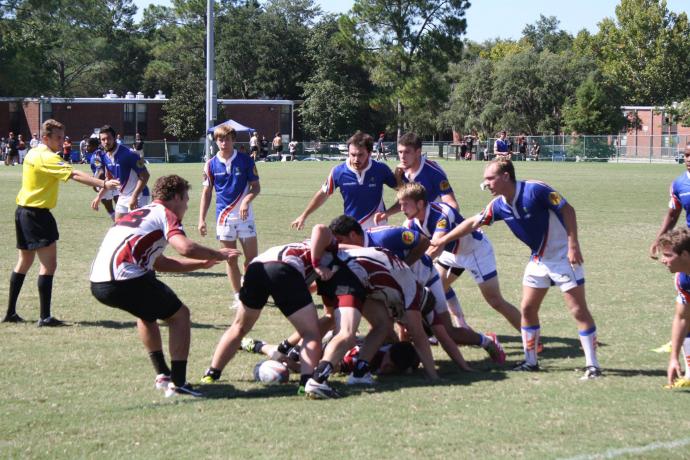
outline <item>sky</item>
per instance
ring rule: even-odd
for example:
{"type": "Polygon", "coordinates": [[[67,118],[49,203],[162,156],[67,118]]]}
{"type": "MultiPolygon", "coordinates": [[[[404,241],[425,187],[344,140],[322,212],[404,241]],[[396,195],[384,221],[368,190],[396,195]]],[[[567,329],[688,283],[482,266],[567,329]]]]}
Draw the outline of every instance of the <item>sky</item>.
{"type": "MultiPolygon", "coordinates": [[[[584,27],[594,34],[598,29],[597,24],[605,17],[615,17],[615,7],[620,1],[614,0],[471,0],[472,6],[465,12],[468,23],[466,38],[478,42],[496,38],[511,39],[519,39],[525,25],[536,23],[541,13],[545,16],[556,16],[560,21],[560,28],[574,35],[584,27]]],[[[353,0],[316,0],[325,12],[344,13],[352,7],[353,0]]],[[[690,0],[667,0],[667,8],[677,13],[690,10],[690,0]]],[[[169,0],[133,0],[141,12],[150,3],[169,5],[169,0]]]]}

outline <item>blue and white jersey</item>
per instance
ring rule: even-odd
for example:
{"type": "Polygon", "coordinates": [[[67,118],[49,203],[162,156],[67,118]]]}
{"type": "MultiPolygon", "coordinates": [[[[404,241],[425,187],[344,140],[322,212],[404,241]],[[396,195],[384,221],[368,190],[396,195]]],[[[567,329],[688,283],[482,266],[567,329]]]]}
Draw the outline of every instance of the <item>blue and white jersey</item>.
{"type": "MultiPolygon", "coordinates": [[[[118,144],[112,155],[99,150],[98,159],[93,161],[100,160],[102,168],[105,168],[107,180],[114,178],[120,181],[120,199],[125,200],[132,195],[138,181],[142,172],[147,171],[145,162],[138,153],[134,151],[122,144],[118,144]]],[[[141,197],[149,197],[150,193],[147,185],[141,192],[141,197]]]]}
{"type": "Polygon", "coordinates": [[[388,166],[370,158],[368,167],[361,174],[351,167],[348,160],[332,169],[322,188],[322,192],[328,195],[332,195],[338,187],[344,201],[344,214],[357,219],[361,226],[366,229],[374,226],[373,217],[375,213],[385,211],[385,206],[383,200],[383,184],[393,188],[397,186],[396,178],[388,166]]]}
{"type": "Polygon", "coordinates": [[[100,156],[105,153],[99,148],[92,152],[89,162],[90,167],[94,176],[98,176],[99,172],[103,169],[102,166],[102,162],[100,156]]]}
{"type": "MultiPolygon", "coordinates": [[[[205,163],[203,173],[203,187],[213,187],[216,194],[216,217],[217,225],[221,226],[226,223],[241,220],[239,214],[240,204],[249,191],[249,184],[259,180],[258,172],[253,159],[248,155],[234,150],[232,156],[226,161],[218,153],[205,163]]],[[[248,210],[247,221],[254,221],[253,208],[250,202],[248,210]]]]}
{"type": "Polygon", "coordinates": [[[670,195],[669,208],[676,209],[683,209],[686,213],[686,225],[690,228],[690,172],[686,171],[675,179],[671,185],[670,190],[670,195]]]}
{"type": "Polygon", "coordinates": [[[531,249],[533,258],[537,260],[555,260],[567,257],[568,243],[568,238],[561,211],[567,202],[565,198],[547,184],[537,181],[517,181],[515,195],[512,203],[508,203],[503,196],[495,197],[480,214],[480,225],[490,225],[495,221],[504,220],[516,237],[522,241],[531,249]]]}
{"type": "MultiPolygon", "coordinates": [[[[407,219],[404,224],[407,227],[418,231],[432,240],[435,233],[442,236],[450,231],[466,219],[455,209],[445,203],[428,203],[423,221],[416,218],[411,220],[407,219]]],[[[481,231],[476,230],[458,240],[452,241],[445,246],[443,250],[455,254],[470,253],[474,248],[474,242],[483,240],[484,236],[481,231]]]]}
{"type": "Polygon", "coordinates": [[[447,195],[453,193],[452,187],[451,187],[446,174],[440,166],[434,161],[422,158],[420,168],[414,172],[406,172],[403,177],[403,182],[417,182],[425,187],[427,194],[427,200],[430,202],[439,201],[443,195],[447,195]]]}
{"type": "Polygon", "coordinates": [[[681,272],[675,273],[675,282],[677,293],[678,294],[676,300],[679,303],[684,304],[690,304],[690,274],[681,272]]]}
{"type": "Polygon", "coordinates": [[[503,140],[499,138],[495,142],[495,152],[499,152],[504,153],[509,151],[509,143],[508,139],[503,140]]]}
{"type": "MultiPolygon", "coordinates": [[[[410,228],[399,226],[378,226],[364,231],[364,247],[381,247],[388,250],[404,261],[412,250],[419,244],[422,236],[420,232],[410,228]]],[[[433,268],[433,261],[428,255],[424,254],[419,260],[410,266],[420,282],[424,285],[434,280],[432,276],[432,270],[437,279],[437,274],[433,268]],[[417,263],[426,268],[416,267],[417,263]]]]}

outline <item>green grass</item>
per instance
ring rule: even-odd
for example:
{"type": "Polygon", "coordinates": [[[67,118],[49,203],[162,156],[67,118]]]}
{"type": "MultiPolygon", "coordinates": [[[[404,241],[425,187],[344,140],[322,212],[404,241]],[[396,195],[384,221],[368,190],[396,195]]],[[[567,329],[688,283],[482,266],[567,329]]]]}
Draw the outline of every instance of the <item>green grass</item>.
{"type": "MultiPolygon", "coordinates": [[[[129,315],[98,304],[89,294],[89,266],[109,225],[106,215],[89,210],[92,190],[71,181],[63,186],[55,215],[60,227],[59,264],[53,299],[55,316],[75,323],[72,328],[37,330],[36,266],[27,277],[19,303],[19,314],[32,322],[21,325],[1,325],[0,457],[5,458],[130,458],[311,458],[327,456],[346,458],[560,458],[685,439],[690,425],[687,413],[690,393],[663,391],[667,357],[648,351],[668,340],[675,296],[672,277],[661,265],[647,258],[647,249],[666,211],[668,183],[681,171],[680,166],[553,163],[518,163],[518,177],[544,180],[559,190],[576,207],[586,270],[588,300],[596,320],[601,347],[598,354],[607,378],[582,383],[576,370],[584,365],[575,325],[556,290],[549,293],[542,308],[541,321],[546,349],[540,362],[545,371],[537,374],[513,374],[489,364],[482,350],[462,348],[467,359],[482,372],[467,374],[457,371],[440,349],[434,350],[444,382],[430,387],[420,375],[382,379],[373,391],[351,390],[339,376],[333,382],[349,396],[338,401],[308,401],[295,396],[296,384],[267,388],[251,381],[251,371],[258,357],[240,352],[226,370],[222,381],[208,389],[209,399],[168,401],[153,389],[153,372],[129,315]]],[[[259,164],[263,192],[255,202],[260,248],[304,238],[308,231],[294,232],[288,228],[335,163],[259,164]]],[[[161,276],[191,308],[194,325],[188,375],[191,381],[199,379],[224,328],[231,322],[231,290],[220,266],[205,273],[161,276]]],[[[4,309],[9,276],[15,261],[13,214],[21,177],[20,168],[0,167],[1,196],[0,245],[0,300],[4,309]]],[[[502,223],[486,230],[495,247],[503,293],[511,302],[519,303],[522,272],[530,251],[511,235],[502,223]]],[[[520,337],[480,299],[476,286],[465,276],[456,285],[470,323],[477,329],[496,331],[505,343],[510,363],[522,359],[520,337]]],[[[479,189],[483,164],[443,162],[465,216],[480,211],[490,197],[479,189]]],[[[214,246],[213,238],[200,238],[196,230],[201,172],[201,164],[151,165],[152,178],[175,171],[194,183],[186,223],[189,236],[214,246]]],[[[267,308],[250,335],[276,342],[291,332],[288,323],[275,308],[267,308]]],[[[340,196],[334,196],[307,223],[328,222],[343,209],[340,196]]],[[[688,446],[673,450],[661,449],[640,454],[647,458],[684,458],[688,446]]]]}

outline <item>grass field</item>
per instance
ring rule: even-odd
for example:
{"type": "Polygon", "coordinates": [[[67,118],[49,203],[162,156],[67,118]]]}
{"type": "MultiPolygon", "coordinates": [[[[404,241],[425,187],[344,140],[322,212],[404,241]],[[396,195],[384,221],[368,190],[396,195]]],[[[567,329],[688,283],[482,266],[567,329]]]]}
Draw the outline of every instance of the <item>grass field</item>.
{"type": "MultiPolygon", "coordinates": [[[[71,328],[39,329],[34,325],[38,315],[37,266],[27,277],[17,310],[30,323],[0,326],[2,389],[0,393],[0,457],[5,458],[468,458],[596,458],[600,457],[688,458],[690,392],[663,390],[667,357],[648,351],[668,340],[675,296],[672,277],[665,268],[647,257],[647,249],[665,213],[669,182],[682,171],[679,165],[623,165],[542,162],[517,164],[518,177],[544,180],[559,190],[576,208],[586,269],[588,300],[597,323],[604,380],[579,382],[583,362],[575,327],[557,291],[550,292],[542,308],[541,321],[545,347],[540,374],[507,373],[510,364],[522,358],[520,337],[480,299],[478,290],[466,275],[457,285],[468,320],[477,330],[494,330],[505,344],[509,362],[502,368],[491,365],[482,350],[463,348],[464,355],[480,372],[469,374],[458,371],[439,348],[434,351],[444,381],[430,386],[421,375],[380,379],[374,390],[347,389],[341,376],[332,381],[349,396],[336,401],[309,401],[296,396],[296,383],[270,388],[252,382],[251,373],[258,356],[242,352],[229,364],[220,383],[207,387],[208,398],[167,400],[153,389],[153,373],[130,316],[98,304],[89,294],[89,265],[110,223],[106,215],[88,209],[93,191],[71,181],[61,189],[60,203],[54,212],[60,226],[59,265],[53,296],[53,314],[74,324],[71,328]]],[[[301,239],[308,231],[294,232],[288,228],[335,163],[259,164],[263,192],[255,202],[260,248],[301,239]]],[[[232,318],[229,285],[220,266],[210,271],[186,275],[160,275],[192,309],[193,329],[189,380],[199,381],[217,341],[232,318]]],[[[0,244],[0,301],[5,308],[10,273],[15,261],[13,214],[22,173],[18,167],[0,167],[0,234],[6,235],[0,244]]],[[[486,230],[495,247],[503,293],[508,300],[518,304],[522,273],[530,251],[511,235],[504,224],[486,230]]],[[[465,215],[471,215],[488,203],[489,195],[479,189],[483,165],[475,162],[443,162],[465,215]]],[[[201,174],[201,164],[150,165],[153,178],[175,172],[194,183],[186,223],[189,236],[215,246],[213,238],[200,238],[196,230],[201,174]]],[[[290,332],[289,325],[276,309],[268,307],[250,335],[276,342],[290,332]]],[[[333,196],[307,223],[327,222],[343,209],[340,196],[333,196]]]]}

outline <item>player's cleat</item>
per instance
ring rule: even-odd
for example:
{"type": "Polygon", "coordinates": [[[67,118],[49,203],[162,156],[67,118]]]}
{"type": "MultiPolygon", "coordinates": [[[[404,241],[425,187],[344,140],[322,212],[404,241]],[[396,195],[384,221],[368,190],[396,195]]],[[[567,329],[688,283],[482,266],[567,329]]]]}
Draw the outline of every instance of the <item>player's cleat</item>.
{"type": "Polygon", "coordinates": [[[208,368],[205,372],[203,377],[201,378],[200,382],[204,384],[210,384],[214,383],[220,379],[220,372],[216,371],[215,372],[212,368],[208,368]]]}
{"type": "Polygon", "coordinates": [[[68,324],[55,318],[51,316],[48,317],[44,319],[40,319],[37,323],[37,327],[60,327],[67,326],[68,324]]]}
{"type": "Polygon", "coordinates": [[[687,378],[680,377],[675,380],[672,385],[666,385],[665,388],[671,389],[690,388],[690,379],[685,379],[687,378]]]}
{"type": "Polygon", "coordinates": [[[513,366],[512,371],[523,372],[536,372],[540,370],[539,365],[537,364],[533,365],[526,362],[527,361],[522,361],[514,367],[513,366]]]}
{"type": "Polygon", "coordinates": [[[297,345],[289,349],[287,354],[287,358],[288,358],[296,363],[300,363],[300,353],[301,349],[299,345],[297,345]]]}
{"type": "Polygon", "coordinates": [[[170,382],[165,392],[165,397],[167,398],[177,396],[181,396],[202,397],[202,394],[199,392],[194,390],[190,383],[185,383],[184,385],[177,387],[174,383],[170,382]]]}
{"type": "Polygon", "coordinates": [[[4,323],[20,323],[25,322],[23,318],[22,318],[16,313],[4,317],[2,321],[4,323]]]}
{"type": "Polygon", "coordinates": [[[300,385],[298,388],[297,393],[298,396],[305,396],[306,394],[305,386],[304,385],[300,385]]]}
{"type": "Polygon", "coordinates": [[[495,333],[488,333],[484,334],[491,339],[491,343],[489,345],[486,350],[489,356],[494,363],[501,364],[505,363],[506,355],[504,350],[497,337],[495,333]]]}
{"type": "Polygon", "coordinates": [[[579,379],[582,380],[588,380],[597,379],[603,377],[603,375],[601,369],[595,366],[587,366],[585,369],[584,375],[579,379]]]}
{"type": "Polygon", "coordinates": [[[167,390],[168,387],[171,381],[170,376],[165,374],[158,374],[155,379],[155,388],[159,390],[167,390]]]}
{"type": "Polygon", "coordinates": [[[241,348],[246,351],[252,353],[260,353],[260,350],[257,350],[257,344],[261,344],[259,348],[264,345],[264,342],[260,340],[256,340],[250,337],[244,337],[241,342],[241,348]]]}
{"type": "Polygon", "coordinates": [[[665,344],[664,344],[657,348],[651,349],[652,352],[664,354],[669,353],[671,353],[671,343],[670,341],[665,344]]]}
{"type": "Polygon", "coordinates": [[[352,373],[349,374],[347,381],[347,385],[368,385],[370,386],[376,384],[371,373],[368,372],[361,377],[357,377],[352,373]]]}
{"type": "Polygon", "coordinates": [[[310,399],[335,399],[340,398],[340,394],[326,383],[319,383],[311,377],[307,382],[305,386],[305,392],[306,396],[310,399]]]}

